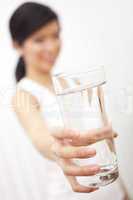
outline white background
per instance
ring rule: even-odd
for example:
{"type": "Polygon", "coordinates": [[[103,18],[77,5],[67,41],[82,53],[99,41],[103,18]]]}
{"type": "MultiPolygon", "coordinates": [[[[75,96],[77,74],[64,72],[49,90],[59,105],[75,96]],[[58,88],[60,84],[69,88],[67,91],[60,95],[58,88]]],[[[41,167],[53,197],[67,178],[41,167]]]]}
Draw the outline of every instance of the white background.
{"type": "MultiPolygon", "coordinates": [[[[83,70],[90,66],[97,65],[104,65],[106,68],[107,77],[112,97],[111,101],[113,106],[111,114],[113,123],[115,128],[119,133],[119,137],[116,143],[119,161],[119,166],[122,176],[131,195],[133,196],[133,177],[132,173],[133,165],[133,93],[133,81],[132,77],[133,71],[132,67],[133,63],[132,55],[133,49],[133,0],[81,0],[50,0],[46,1],[44,0],[43,3],[47,3],[53,7],[60,14],[62,26],[62,31],[63,49],[55,69],[63,71],[64,70],[78,71],[83,70]]],[[[9,17],[17,5],[25,1],[20,0],[5,0],[0,2],[0,85],[1,101],[0,108],[4,105],[5,107],[4,101],[7,101],[7,95],[11,92],[14,80],[13,75],[14,70],[17,59],[17,53],[13,50],[9,35],[8,24],[9,17]]],[[[7,116],[6,109],[2,110],[1,119],[2,121],[4,115],[6,125],[1,123],[1,135],[4,135],[6,127],[10,127],[11,123],[10,120],[6,120],[7,116]]],[[[7,139],[7,147],[9,147],[11,141],[7,139]]],[[[10,133],[10,137],[14,140],[12,133],[10,133]]],[[[10,156],[11,152],[9,151],[7,155],[10,156]]],[[[2,139],[0,144],[3,144],[2,139]]],[[[8,171],[8,166],[6,170],[8,171]]]]}

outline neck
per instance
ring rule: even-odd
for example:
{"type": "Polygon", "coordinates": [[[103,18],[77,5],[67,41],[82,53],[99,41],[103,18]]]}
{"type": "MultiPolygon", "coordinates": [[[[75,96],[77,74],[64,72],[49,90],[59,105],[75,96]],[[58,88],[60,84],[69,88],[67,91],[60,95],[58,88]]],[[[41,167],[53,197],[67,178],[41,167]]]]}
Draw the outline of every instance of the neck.
{"type": "Polygon", "coordinates": [[[35,81],[51,90],[53,92],[54,92],[52,80],[51,72],[45,73],[39,72],[38,70],[38,72],[29,67],[27,67],[26,73],[26,77],[34,81],[35,81]]]}

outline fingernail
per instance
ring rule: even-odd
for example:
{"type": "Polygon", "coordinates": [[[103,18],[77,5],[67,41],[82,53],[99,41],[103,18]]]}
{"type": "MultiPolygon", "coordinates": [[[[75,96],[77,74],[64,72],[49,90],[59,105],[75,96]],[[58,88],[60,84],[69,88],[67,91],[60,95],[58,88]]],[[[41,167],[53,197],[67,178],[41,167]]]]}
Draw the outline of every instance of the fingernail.
{"type": "Polygon", "coordinates": [[[88,148],[87,151],[88,149],[88,153],[95,155],[96,154],[96,150],[92,148],[88,148]]]}
{"type": "Polygon", "coordinates": [[[95,167],[95,165],[91,167],[93,171],[98,172],[100,171],[100,167],[96,165],[95,167]]]}
{"type": "Polygon", "coordinates": [[[98,190],[100,188],[93,188],[92,187],[91,192],[98,190]]]}

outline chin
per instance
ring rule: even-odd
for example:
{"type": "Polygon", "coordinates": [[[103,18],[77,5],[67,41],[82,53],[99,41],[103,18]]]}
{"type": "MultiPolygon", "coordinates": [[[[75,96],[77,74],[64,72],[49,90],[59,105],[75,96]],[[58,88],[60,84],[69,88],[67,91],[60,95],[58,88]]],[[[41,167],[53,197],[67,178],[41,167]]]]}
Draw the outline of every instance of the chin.
{"type": "Polygon", "coordinates": [[[51,71],[53,67],[53,65],[46,65],[48,66],[45,65],[44,67],[44,64],[41,68],[41,70],[42,72],[47,73],[51,71]]]}

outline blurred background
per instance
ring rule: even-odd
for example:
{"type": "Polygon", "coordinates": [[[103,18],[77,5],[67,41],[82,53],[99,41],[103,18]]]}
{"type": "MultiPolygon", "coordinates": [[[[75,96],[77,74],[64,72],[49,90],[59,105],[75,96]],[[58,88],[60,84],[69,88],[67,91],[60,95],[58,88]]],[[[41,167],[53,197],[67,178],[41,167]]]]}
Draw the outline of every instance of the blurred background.
{"type": "MultiPolygon", "coordinates": [[[[131,198],[133,198],[133,172],[133,108],[133,71],[132,67],[133,63],[133,58],[132,54],[133,50],[133,0],[89,0],[85,1],[77,0],[43,0],[38,2],[46,3],[54,8],[59,13],[62,26],[62,33],[61,35],[63,43],[62,47],[62,51],[55,67],[55,71],[82,71],[92,66],[103,65],[105,66],[108,83],[110,99],[110,114],[114,128],[116,129],[119,134],[116,145],[119,163],[119,169],[131,198]]],[[[31,171],[31,167],[35,168],[35,166],[30,166],[30,161],[25,160],[27,152],[32,154],[31,159],[37,154],[36,150],[32,148],[32,152],[28,151],[27,149],[30,144],[25,135],[20,133],[18,124],[13,121],[15,117],[11,111],[10,104],[9,106],[10,97],[14,91],[15,82],[14,79],[14,71],[18,57],[18,56],[12,46],[8,29],[8,21],[11,14],[17,6],[24,2],[23,0],[5,0],[0,2],[0,78],[0,163],[0,196],[5,195],[4,190],[8,190],[14,195],[14,199],[17,200],[16,186],[18,192],[21,193],[22,199],[25,199],[24,194],[25,196],[23,185],[26,187],[27,181],[31,183],[31,188],[26,189],[29,194],[33,193],[33,199],[39,199],[34,189],[37,185],[32,185],[32,175],[35,171],[31,171]]],[[[37,189],[39,190],[43,189],[41,182],[37,189]]],[[[38,176],[42,176],[42,172],[38,172],[38,176]]],[[[42,159],[41,157],[36,159],[42,159]]]]}

